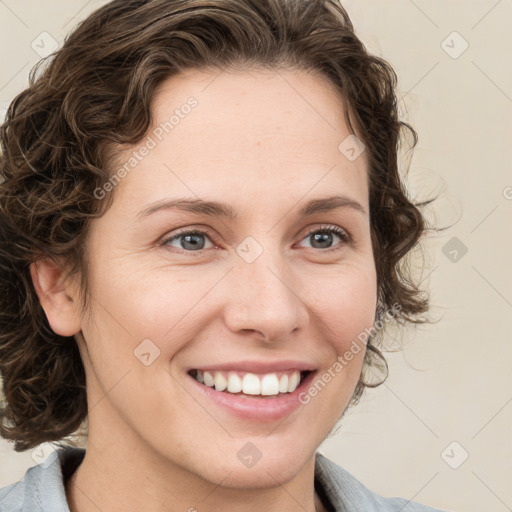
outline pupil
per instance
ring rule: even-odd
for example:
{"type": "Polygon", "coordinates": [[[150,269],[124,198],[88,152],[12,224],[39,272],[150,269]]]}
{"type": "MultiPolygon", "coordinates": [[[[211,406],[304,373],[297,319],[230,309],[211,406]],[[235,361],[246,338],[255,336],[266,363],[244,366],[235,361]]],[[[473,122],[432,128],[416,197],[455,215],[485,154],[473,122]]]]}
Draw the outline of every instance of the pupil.
{"type": "Polygon", "coordinates": [[[204,246],[204,238],[202,245],[200,241],[198,243],[198,238],[200,238],[204,236],[200,234],[193,234],[191,235],[184,235],[183,238],[183,244],[182,244],[184,249],[198,249],[196,248],[202,249],[204,246]],[[186,247],[186,244],[192,244],[188,247],[186,247]]]}
{"type": "MultiPolygon", "coordinates": [[[[324,233],[322,234],[318,233],[313,235],[314,239],[315,242],[319,242],[324,244],[327,243],[326,247],[328,247],[330,240],[331,242],[332,234],[330,233],[324,233]]],[[[322,248],[326,248],[323,245],[322,248]]]]}

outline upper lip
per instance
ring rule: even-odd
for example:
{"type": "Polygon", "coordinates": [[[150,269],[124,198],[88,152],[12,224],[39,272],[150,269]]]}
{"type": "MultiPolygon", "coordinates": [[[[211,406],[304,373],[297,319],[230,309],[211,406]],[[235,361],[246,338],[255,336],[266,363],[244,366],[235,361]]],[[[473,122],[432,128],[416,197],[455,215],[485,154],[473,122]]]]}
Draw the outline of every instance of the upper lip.
{"type": "Polygon", "coordinates": [[[311,371],[315,370],[315,366],[307,362],[292,360],[268,361],[250,361],[246,360],[244,361],[228,362],[215,365],[199,365],[189,369],[190,370],[194,369],[204,371],[239,371],[262,374],[266,373],[270,373],[278,371],[296,370],[303,371],[311,371]]]}

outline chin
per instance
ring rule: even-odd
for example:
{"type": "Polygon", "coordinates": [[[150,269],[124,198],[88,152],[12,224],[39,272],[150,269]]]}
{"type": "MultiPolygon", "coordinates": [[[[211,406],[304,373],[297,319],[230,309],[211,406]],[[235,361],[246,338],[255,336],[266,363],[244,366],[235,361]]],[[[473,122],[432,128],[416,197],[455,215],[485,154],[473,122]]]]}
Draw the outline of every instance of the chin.
{"type": "Polygon", "coordinates": [[[253,441],[247,441],[239,451],[232,457],[226,457],[226,452],[219,456],[219,461],[211,460],[207,467],[201,467],[201,476],[207,480],[217,484],[221,482],[223,487],[238,489],[264,489],[286,484],[296,477],[315,454],[314,448],[310,450],[303,449],[299,450],[289,442],[288,446],[276,448],[265,447],[265,440],[260,438],[253,441]],[[255,447],[259,445],[262,449],[257,451],[255,447]]]}
{"type": "Polygon", "coordinates": [[[241,469],[238,467],[232,467],[228,476],[224,479],[219,480],[218,475],[220,473],[215,472],[213,482],[220,484],[222,481],[222,487],[234,489],[257,490],[272,488],[286,484],[294,479],[298,474],[302,468],[300,467],[291,466],[284,461],[282,464],[257,467],[249,469],[241,469]]]}

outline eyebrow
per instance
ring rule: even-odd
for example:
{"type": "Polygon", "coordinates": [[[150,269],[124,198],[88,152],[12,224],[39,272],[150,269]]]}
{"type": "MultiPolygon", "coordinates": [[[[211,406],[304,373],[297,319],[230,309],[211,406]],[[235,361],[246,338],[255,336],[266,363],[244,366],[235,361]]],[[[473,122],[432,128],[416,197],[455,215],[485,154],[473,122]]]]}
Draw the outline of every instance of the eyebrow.
{"type": "MultiPolygon", "coordinates": [[[[151,215],[159,211],[176,209],[192,213],[213,217],[218,217],[233,220],[238,217],[237,211],[230,205],[225,203],[214,201],[208,201],[200,199],[176,199],[174,200],[162,200],[151,204],[146,208],[137,214],[136,218],[141,219],[151,215]]],[[[337,195],[325,198],[314,199],[305,204],[299,211],[299,216],[302,217],[310,216],[319,213],[324,213],[343,208],[350,208],[361,213],[366,216],[368,216],[366,209],[358,202],[344,195],[337,195]]]]}

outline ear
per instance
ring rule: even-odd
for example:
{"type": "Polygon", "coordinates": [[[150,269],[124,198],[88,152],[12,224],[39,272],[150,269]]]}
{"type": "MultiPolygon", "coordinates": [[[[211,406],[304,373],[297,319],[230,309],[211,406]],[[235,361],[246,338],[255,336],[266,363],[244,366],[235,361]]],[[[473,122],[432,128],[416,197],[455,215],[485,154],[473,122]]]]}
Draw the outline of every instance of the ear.
{"type": "Polygon", "coordinates": [[[60,262],[56,262],[49,258],[45,258],[32,263],[30,266],[30,272],[35,289],[52,330],[59,335],[69,337],[81,332],[81,323],[77,290],[71,283],[64,282],[65,272],[65,266],[60,262]]]}

